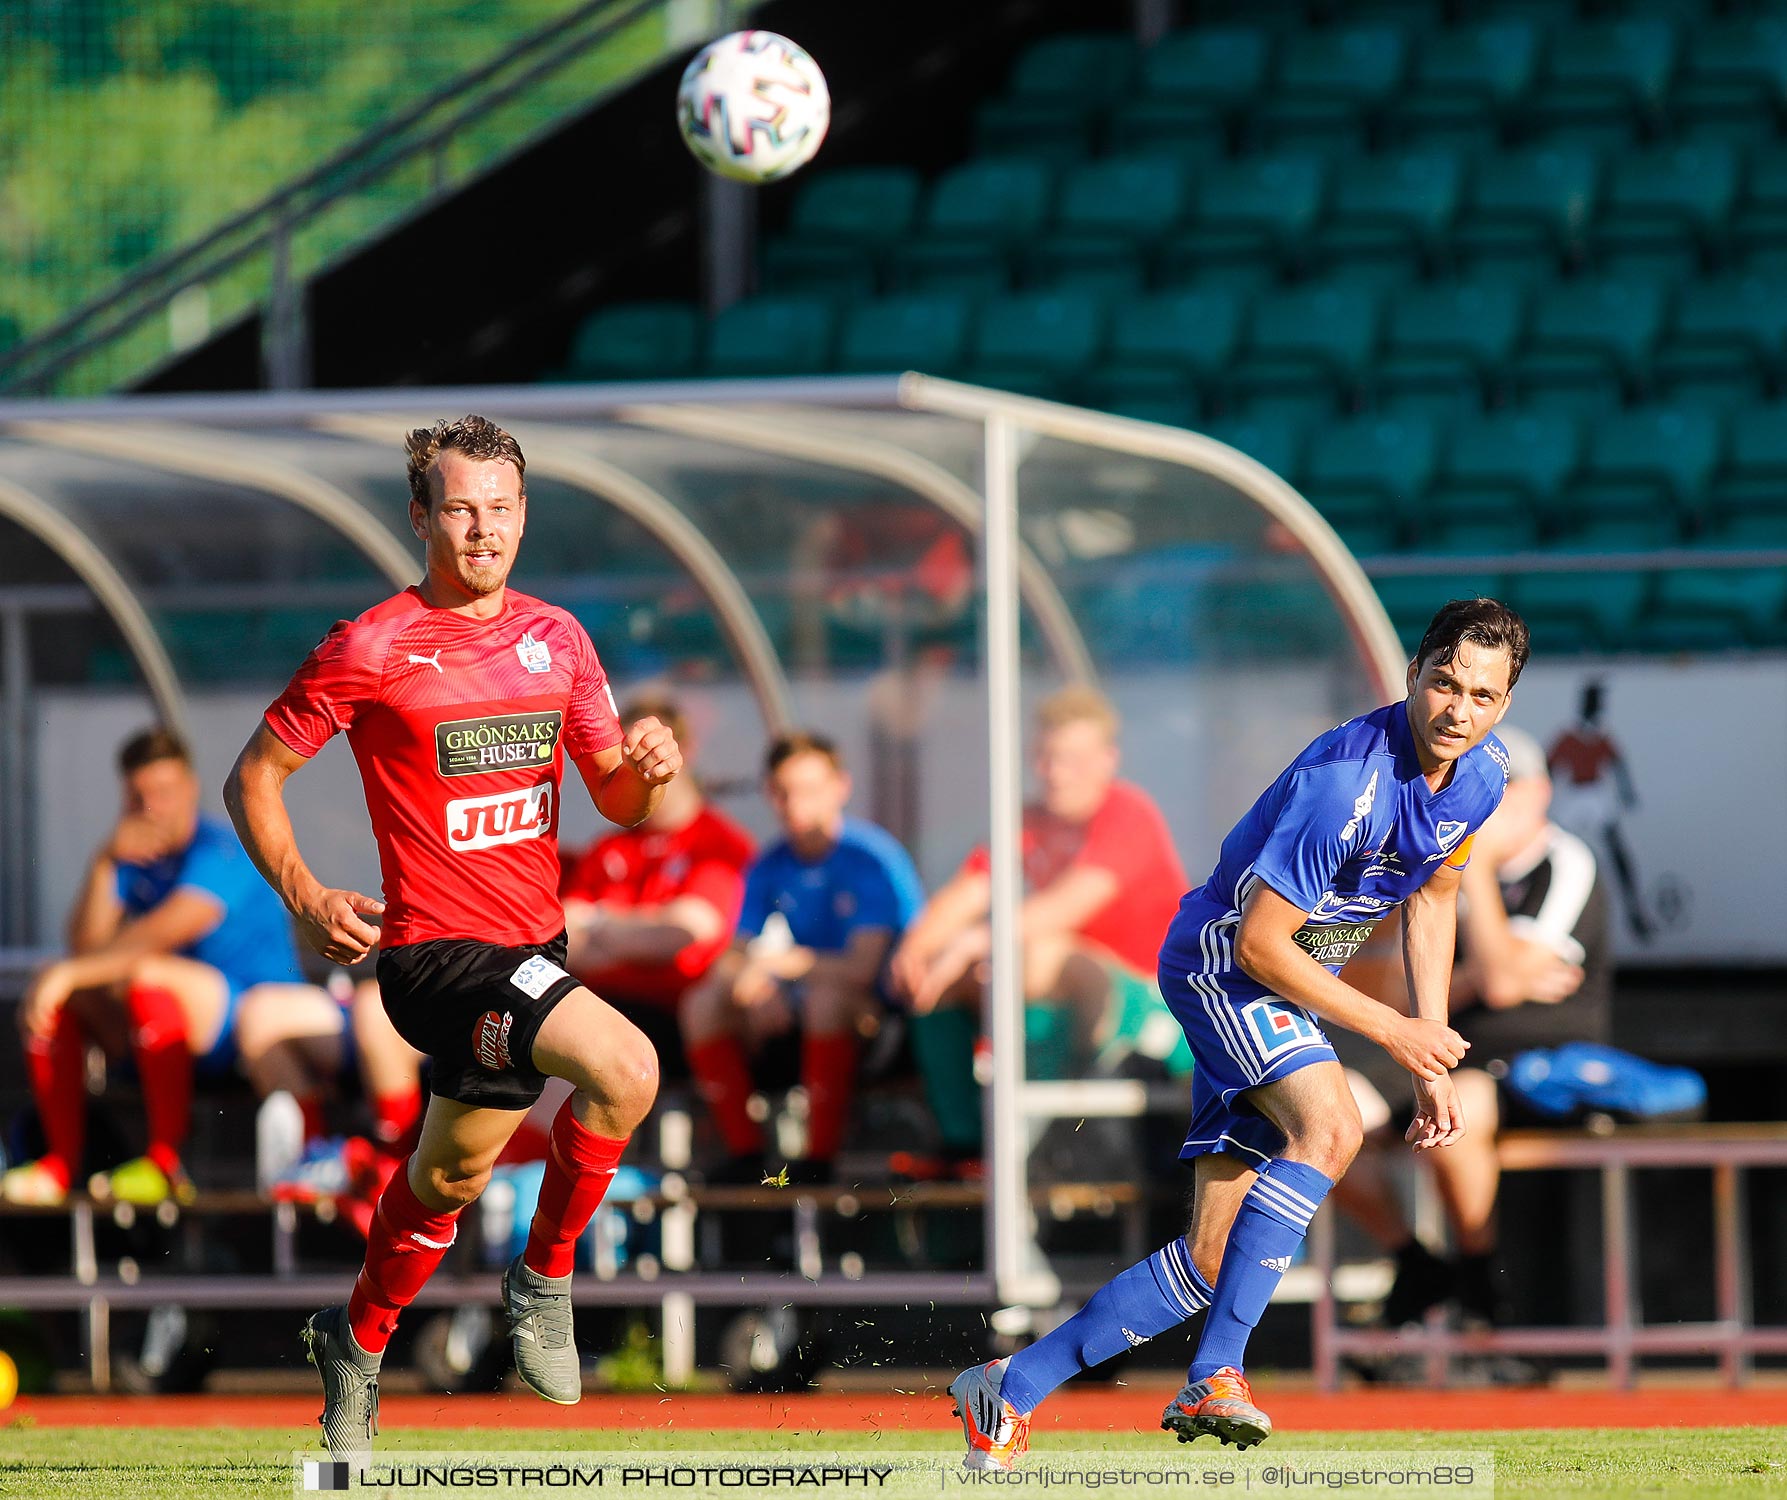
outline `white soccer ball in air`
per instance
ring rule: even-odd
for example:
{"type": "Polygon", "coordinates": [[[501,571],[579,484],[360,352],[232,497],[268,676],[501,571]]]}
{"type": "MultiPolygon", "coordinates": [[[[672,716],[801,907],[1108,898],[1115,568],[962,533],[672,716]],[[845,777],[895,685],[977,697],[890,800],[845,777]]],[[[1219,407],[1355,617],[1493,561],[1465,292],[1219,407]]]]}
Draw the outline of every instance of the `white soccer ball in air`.
{"type": "Polygon", "coordinates": [[[789,175],[812,158],[824,140],[830,123],[830,98],[825,79],[810,55],[793,41],[772,32],[748,29],[721,37],[701,50],[686,69],[678,92],[678,125],[689,149],[705,167],[725,177],[752,182],[767,182],[789,175]]]}

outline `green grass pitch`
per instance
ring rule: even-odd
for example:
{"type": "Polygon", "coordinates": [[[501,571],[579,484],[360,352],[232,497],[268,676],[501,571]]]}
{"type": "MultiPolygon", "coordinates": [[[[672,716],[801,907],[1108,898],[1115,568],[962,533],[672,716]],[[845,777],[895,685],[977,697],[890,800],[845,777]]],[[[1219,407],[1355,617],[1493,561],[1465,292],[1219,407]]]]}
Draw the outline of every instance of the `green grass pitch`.
{"type": "MultiPolygon", "coordinates": [[[[1364,1456],[1416,1448],[1440,1452],[1490,1451],[1495,1455],[1497,1496],[1570,1496],[1572,1500],[1787,1495],[1787,1427],[1715,1429],[1572,1430],[1467,1433],[1283,1433],[1249,1456],[1293,1458],[1297,1453],[1342,1452],[1364,1456]]],[[[314,1429],[38,1428],[0,1417],[0,1494],[8,1498],[78,1497],[82,1500],[223,1500],[227,1497],[289,1495],[293,1492],[292,1450],[322,1455],[314,1429]]],[[[840,1449],[867,1455],[880,1450],[949,1451],[947,1435],[938,1431],[866,1433],[565,1429],[504,1432],[457,1429],[392,1430],[380,1435],[379,1452],[476,1449],[544,1452],[635,1449],[685,1455],[697,1448],[784,1455],[840,1449]]],[[[1040,1439],[1032,1460],[1055,1450],[1097,1451],[1130,1464],[1164,1452],[1215,1451],[1212,1443],[1185,1450],[1166,1439],[1055,1432],[1040,1439]]]]}

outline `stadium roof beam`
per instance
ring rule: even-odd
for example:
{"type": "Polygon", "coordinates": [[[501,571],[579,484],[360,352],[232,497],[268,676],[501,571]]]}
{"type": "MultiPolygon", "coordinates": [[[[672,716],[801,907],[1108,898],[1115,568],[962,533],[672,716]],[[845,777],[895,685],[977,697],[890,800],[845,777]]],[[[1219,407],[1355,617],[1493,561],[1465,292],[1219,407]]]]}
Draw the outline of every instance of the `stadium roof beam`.
{"type": "MultiPolygon", "coordinates": [[[[734,651],[768,729],[775,733],[794,723],[790,688],[773,643],[755,606],[724,557],[670,499],[644,481],[574,445],[553,429],[513,423],[532,472],[561,481],[615,507],[650,533],[677,560],[711,602],[722,631],[734,651]]],[[[426,420],[419,417],[338,414],[311,418],[310,425],[320,430],[382,442],[426,420]]]]}

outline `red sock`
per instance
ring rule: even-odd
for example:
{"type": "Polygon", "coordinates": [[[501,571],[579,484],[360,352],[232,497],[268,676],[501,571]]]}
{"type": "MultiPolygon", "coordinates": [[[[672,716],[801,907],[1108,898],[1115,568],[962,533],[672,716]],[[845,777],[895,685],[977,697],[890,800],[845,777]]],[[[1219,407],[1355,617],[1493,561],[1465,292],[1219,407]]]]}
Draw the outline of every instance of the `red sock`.
{"type": "Polygon", "coordinates": [[[322,1138],[325,1133],[325,1125],[322,1101],[320,1095],[312,1092],[296,1097],[302,1114],[305,1145],[308,1145],[322,1138]]]}
{"type": "Polygon", "coordinates": [[[828,1162],[836,1156],[844,1135],[857,1062],[857,1038],[850,1032],[808,1033],[802,1039],[802,1082],[808,1097],[808,1158],[828,1162]]]}
{"type": "Polygon", "coordinates": [[[398,1093],[376,1095],[373,1101],[376,1141],[383,1148],[390,1151],[404,1150],[407,1144],[413,1150],[413,1142],[405,1142],[421,1116],[423,1100],[419,1086],[398,1093]]]}
{"type": "Polygon", "coordinates": [[[523,1256],[524,1264],[541,1275],[559,1278],[573,1271],[576,1243],[608,1190],[616,1166],[630,1138],[616,1139],[596,1135],[581,1124],[573,1112],[571,1097],[566,1099],[554,1117],[538,1204],[523,1256]]]}
{"type": "Polygon", "coordinates": [[[370,1227],[366,1257],[348,1304],[348,1319],[355,1341],[369,1354],[385,1350],[403,1308],[415,1298],[456,1238],[457,1209],[438,1212],[423,1206],[408,1182],[408,1163],[394,1173],[381,1196],[370,1227]]]}
{"type": "Polygon", "coordinates": [[[67,1188],[79,1168],[84,1148],[86,1097],[84,1070],[86,1039],[78,1017],[66,1004],[59,1011],[49,1036],[31,1036],[25,1048],[30,1085],[42,1125],[47,1147],[40,1164],[67,1188]]]}
{"type": "Polygon", "coordinates": [[[129,987],[127,999],[132,1026],[132,1041],[147,1118],[148,1140],[145,1154],[169,1176],[179,1169],[181,1147],[190,1129],[192,1062],[184,1013],[174,992],[153,986],[134,984],[129,987]]]}
{"type": "Polygon", "coordinates": [[[714,1118],[729,1153],[737,1157],[761,1150],[763,1143],[761,1129],[750,1117],[748,1103],[753,1087],[745,1054],[737,1039],[724,1035],[687,1046],[687,1055],[693,1077],[714,1118]]]}

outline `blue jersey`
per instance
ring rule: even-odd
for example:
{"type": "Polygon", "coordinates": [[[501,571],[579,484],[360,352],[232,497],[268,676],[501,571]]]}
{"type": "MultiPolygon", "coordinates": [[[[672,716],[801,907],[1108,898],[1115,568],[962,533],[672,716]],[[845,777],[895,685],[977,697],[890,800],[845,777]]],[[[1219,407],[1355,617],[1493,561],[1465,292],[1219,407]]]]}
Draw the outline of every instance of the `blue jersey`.
{"type": "Polygon", "coordinates": [[[1251,891],[1262,881],[1309,916],[1294,941],[1334,973],[1359,949],[1375,924],[1421,887],[1443,864],[1462,865],[1471,835],[1498,807],[1506,785],[1506,751],[1492,735],[1458,760],[1448,785],[1434,793],[1424,780],[1403,703],[1395,703],[1344,724],[1315,740],[1261,796],[1225,839],[1212,877],[1183,898],[1163,946],[1161,968],[1194,977],[1193,988],[1244,1003],[1269,993],[1233,961],[1233,931],[1251,891]]]}
{"type": "Polygon", "coordinates": [[[865,929],[884,929],[897,938],[922,905],[923,893],[918,874],[906,850],[891,834],[871,823],[846,818],[837,842],[818,861],[803,860],[784,839],[764,850],[747,870],[745,891],[737,932],[743,938],[758,935],[771,912],[781,912],[796,944],[823,952],[843,952],[855,932],[865,929]]]}
{"type": "Polygon", "coordinates": [[[250,861],[231,828],[215,820],[201,816],[192,842],[181,852],[146,865],[120,864],[117,870],[117,891],[128,917],[143,916],[178,889],[192,889],[214,898],[223,907],[223,918],[212,930],[180,951],[182,955],[219,969],[235,993],[262,982],[303,983],[289,920],[283,904],[250,861]]]}

